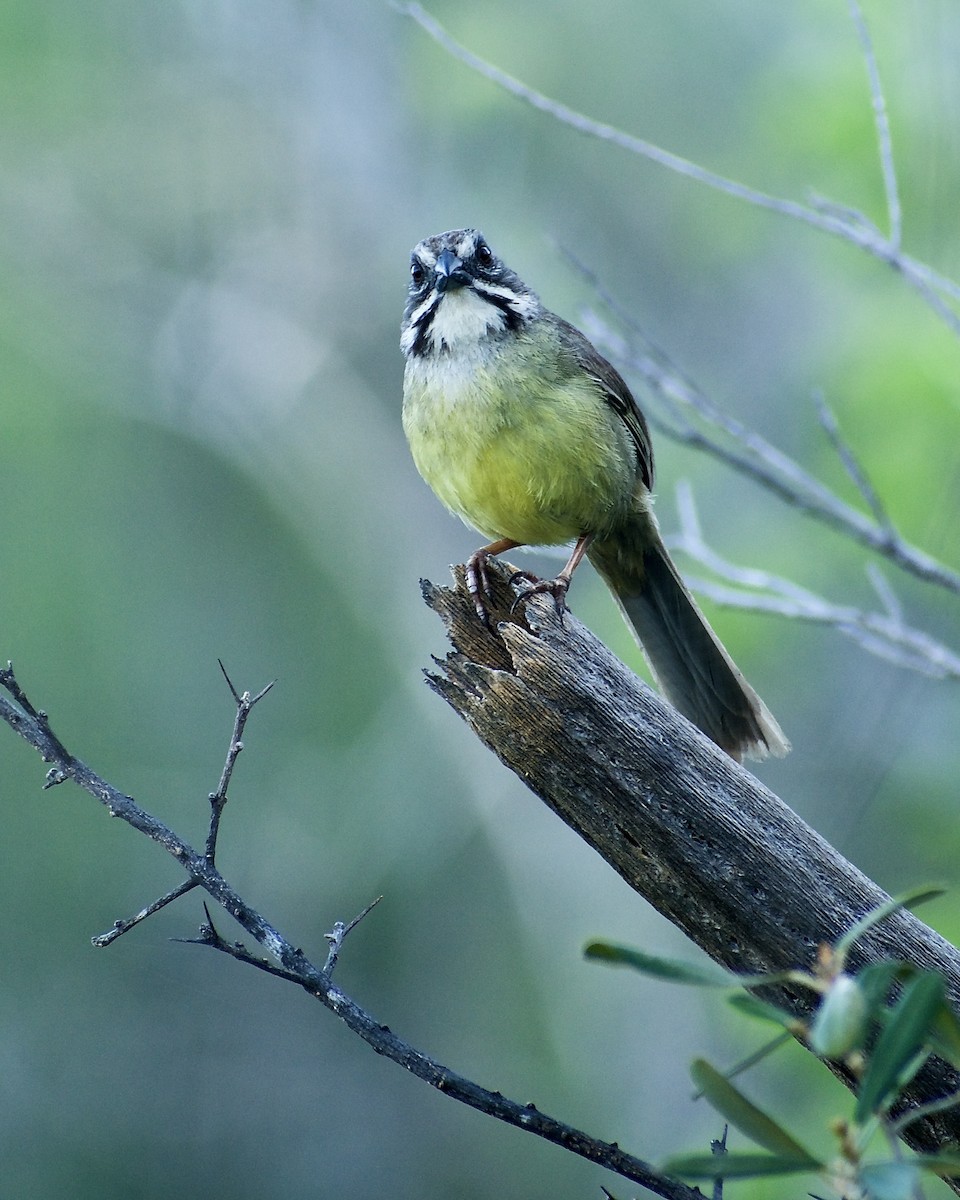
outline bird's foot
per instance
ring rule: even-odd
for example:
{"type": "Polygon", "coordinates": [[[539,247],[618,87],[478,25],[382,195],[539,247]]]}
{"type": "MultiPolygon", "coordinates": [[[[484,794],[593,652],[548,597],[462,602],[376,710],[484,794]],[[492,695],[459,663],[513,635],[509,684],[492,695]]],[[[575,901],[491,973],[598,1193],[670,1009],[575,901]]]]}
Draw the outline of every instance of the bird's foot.
{"type": "Polygon", "coordinates": [[[525,584],[519,592],[511,608],[511,613],[522,603],[526,602],[535,595],[544,594],[552,595],[555,603],[558,614],[562,620],[564,613],[567,609],[566,596],[570,580],[562,574],[553,579],[541,579],[527,572],[517,571],[510,578],[511,585],[521,580],[525,584]]]}
{"type": "Polygon", "coordinates": [[[465,564],[465,578],[468,591],[473,601],[475,611],[482,622],[489,627],[490,623],[487,601],[493,598],[487,567],[490,556],[484,548],[473,553],[465,564]]]}
{"type": "Polygon", "coordinates": [[[486,601],[494,599],[487,568],[490,559],[499,554],[518,547],[520,543],[507,539],[501,539],[475,551],[465,563],[465,582],[478,616],[483,623],[489,627],[491,623],[486,601]]]}

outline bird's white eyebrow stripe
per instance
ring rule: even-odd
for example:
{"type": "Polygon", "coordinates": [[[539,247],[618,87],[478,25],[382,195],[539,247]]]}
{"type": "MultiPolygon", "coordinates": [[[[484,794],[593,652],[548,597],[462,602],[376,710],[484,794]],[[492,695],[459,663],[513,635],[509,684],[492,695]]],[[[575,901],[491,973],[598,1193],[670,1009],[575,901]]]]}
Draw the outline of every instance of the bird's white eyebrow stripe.
{"type": "Polygon", "coordinates": [[[431,268],[436,265],[437,256],[426,244],[422,243],[415,248],[413,253],[413,257],[419,260],[424,267],[431,268]]]}

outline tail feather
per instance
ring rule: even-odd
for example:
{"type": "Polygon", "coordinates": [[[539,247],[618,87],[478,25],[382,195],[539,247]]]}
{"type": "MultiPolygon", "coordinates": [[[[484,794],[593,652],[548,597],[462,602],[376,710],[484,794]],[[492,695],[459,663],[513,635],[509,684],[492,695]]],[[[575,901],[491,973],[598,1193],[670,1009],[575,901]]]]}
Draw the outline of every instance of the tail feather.
{"type": "Polygon", "coordinates": [[[745,755],[754,758],[784,755],[791,748],[774,717],[731,659],[684,584],[649,517],[650,526],[636,530],[637,536],[593,542],[588,556],[614,594],[636,634],[649,665],[661,689],[676,708],[738,762],[745,755]]]}

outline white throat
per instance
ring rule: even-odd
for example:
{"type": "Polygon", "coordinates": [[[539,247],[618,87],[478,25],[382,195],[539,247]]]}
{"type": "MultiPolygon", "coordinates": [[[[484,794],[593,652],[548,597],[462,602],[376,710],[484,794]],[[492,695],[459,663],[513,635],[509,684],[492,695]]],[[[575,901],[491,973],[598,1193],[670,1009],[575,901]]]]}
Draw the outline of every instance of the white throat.
{"type": "Polygon", "coordinates": [[[505,325],[505,315],[499,308],[483,299],[473,288],[466,287],[449,292],[442,299],[433,317],[428,334],[434,350],[440,350],[444,345],[451,351],[465,350],[475,346],[491,332],[500,331],[505,325]]]}

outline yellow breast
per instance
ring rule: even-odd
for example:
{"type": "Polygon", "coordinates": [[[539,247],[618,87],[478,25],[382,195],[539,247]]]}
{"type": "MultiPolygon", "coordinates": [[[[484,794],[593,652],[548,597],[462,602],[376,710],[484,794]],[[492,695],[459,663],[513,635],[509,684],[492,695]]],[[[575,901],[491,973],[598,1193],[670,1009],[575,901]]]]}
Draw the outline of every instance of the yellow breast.
{"type": "Polygon", "coordinates": [[[633,507],[637,480],[636,459],[628,433],[591,378],[583,372],[565,369],[551,337],[539,343],[535,333],[509,334],[475,343],[463,352],[408,358],[404,386],[403,424],[417,468],[444,504],[489,539],[507,538],[523,544],[560,544],[589,532],[605,533],[624,520],[633,507]]]}

